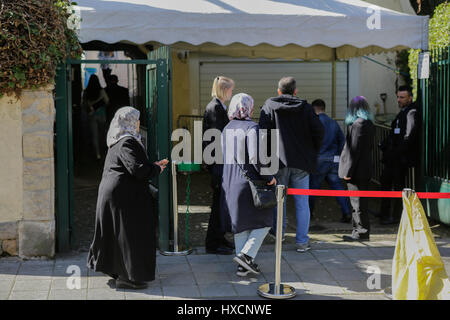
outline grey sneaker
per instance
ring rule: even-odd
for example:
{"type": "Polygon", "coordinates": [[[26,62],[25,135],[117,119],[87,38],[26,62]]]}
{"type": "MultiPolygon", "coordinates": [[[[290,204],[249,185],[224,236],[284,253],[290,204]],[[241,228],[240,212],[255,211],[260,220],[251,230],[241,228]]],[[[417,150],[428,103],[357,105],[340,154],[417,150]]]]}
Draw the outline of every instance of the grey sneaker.
{"type": "Polygon", "coordinates": [[[301,244],[297,243],[296,246],[297,247],[296,251],[302,253],[307,251],[311,249],[311,247],[309,243],[310,242],[303,244],[301,244]]]}

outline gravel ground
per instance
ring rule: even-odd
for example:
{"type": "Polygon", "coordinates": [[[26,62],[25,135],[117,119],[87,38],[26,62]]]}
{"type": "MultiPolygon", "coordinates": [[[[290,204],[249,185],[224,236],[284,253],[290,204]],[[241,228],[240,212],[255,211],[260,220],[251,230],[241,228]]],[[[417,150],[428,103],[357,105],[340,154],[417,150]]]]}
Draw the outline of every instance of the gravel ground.
{"type": "MultiPolygon", "coordinates": [[[[97,194],[104,162],[92,160],[75,168],[74,209],[74,243],[72,248],[76,251],[88,251],[91,242],[93,237],[97,194]]],[[[312,241],[316,239],[314,235],[331,234],[338,236],[351,232],[351,223],[344,223],[338,222],[341,216],[339,207],[335,199],[330,197],[318,197],[315,212],[310,227],[310,233],[312,241]]],[[[207,172],[202,171],[191,175],[190,205],[194,207],[192,211],[198,206],[211,206],[212,193],[210,187],[210,179],[207,172]]],[[[189,216],[188,230],[189,234],[189,243],[191,247],[203,246],[209,218],[209,213],[191,212],[189,216]]],[[[295,214],[293,198],[288,196],[287,211],[286,243],[295,243],[295,214]]],[[[380,225],[377,218],[371,215],[371,234],[377,234],[396,235],[398,226],[384,226],[380,225]]],[[[186,196],[187,176],[179,174],[178,179],[178,205],[186,205],[186,196]]],[[[450,226],[441,225],[437,222],[429,221],[433,232],[437,236],[450,237],[450,226]]],[[[181,245],[185,242],[186,220],[186,212],[179,212],[179,237],[181,245]]],[[[380,207],[380,199],[370,198],[370,209],[376,212],[380,207]]],[[[273,240],[267,237],[264,243],[273,243],[273,240]]],[[[326,183],[321,188],[327,188],[326,183]]],[[[373,190],[378,189],[375,184],[373,190]]]]}

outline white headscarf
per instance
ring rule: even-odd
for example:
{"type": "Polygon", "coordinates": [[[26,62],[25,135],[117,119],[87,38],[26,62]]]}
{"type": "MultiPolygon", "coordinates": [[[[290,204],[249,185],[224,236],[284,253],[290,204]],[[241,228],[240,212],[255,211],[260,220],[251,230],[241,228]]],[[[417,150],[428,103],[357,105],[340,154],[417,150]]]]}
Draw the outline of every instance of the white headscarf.
{"type": "Polygon", "coordinates": [[[142,144],[141,137],[137,130],[137,125],[140,116],[140,112],[136,109],[130,106],[126,106],[121,108],[117,110],[111,122],[107,135],[107,145],[109,148],[123,138],[129,136],[134,138],[144,147],[142,144]]]}
{"type": "Polygon", "coordinates": [[[239,93],[234,96],[231,100],[228,110],[228,116],[230,120],[235,119],[245,119],[250,120],[250,116],[252,112],[254,106],[254,102],[253,98],[249,95],[244,93],[239,93]]]}

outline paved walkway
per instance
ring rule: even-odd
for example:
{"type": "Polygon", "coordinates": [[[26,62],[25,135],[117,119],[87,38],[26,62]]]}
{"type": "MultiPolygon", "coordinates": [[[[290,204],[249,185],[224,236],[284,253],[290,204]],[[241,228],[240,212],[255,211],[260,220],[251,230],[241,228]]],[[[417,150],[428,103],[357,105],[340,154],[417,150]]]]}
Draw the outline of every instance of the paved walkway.
{"type": "MultiPolygon", "coordinates": [[[[0,300],[22,300],[26,299],[51,300],[100,300],[112,299],[117,300],[140,299],[190,299],[267,300],[258,296],[257,290],[260,285],[274,281],[275,257],[273,244],[263,246],[256,260],[262,271],[260,275],[252,277],[239,277],[235,274],[236,266],[231,256],[209,255],[204,253],[204,248],[197,248],[191,255],[178,257],[157,255],[157,279],[149,284],[146,290],[128,290],[116,289],[111,279],[100,273],[96,273],[86,267],[86,253],[74,253],[56,256],[55,260],[30,260],[26,261],[16,258],[0,258],[0,300]],[[67,272],[71,266],[79,266],[81,273],[81,288],[69,290],[66,283],[75,283],[67,272]]],[[[293,244],[283,244],[281,282],[295,287],[297,295],[294,299],[325,299],[386,300],[391,298],[383,290],[391,286],[391,266],[395,243],[395,235],[374,235],[369,243],[343,243],[337,235],[314,235],[312,239],[312,250],[305,253],[297,253],[293,244]],[[367,283],[377,285],[368,267],[377,268],[381,271],[379,288],[368,288],[367,283]]],[[[447,273],[450,274],[450,239],[435,239],[446,266],[447,273]]]]}

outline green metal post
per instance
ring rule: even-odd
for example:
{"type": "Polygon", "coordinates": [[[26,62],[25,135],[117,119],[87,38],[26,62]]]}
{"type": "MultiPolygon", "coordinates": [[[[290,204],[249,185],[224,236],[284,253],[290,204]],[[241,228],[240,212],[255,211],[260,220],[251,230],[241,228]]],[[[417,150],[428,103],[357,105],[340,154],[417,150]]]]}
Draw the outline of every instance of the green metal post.
{"type": "Polygon", "coordinates": [[[67,99],[67,66],[63,64],[58,66],[55,80],[56,84],[55,86],[56,94],[55,102],[56,112],[56,143],[57,147],[56,160],[56,170],[57,174],[56,178],[57,216],[56,214],[57,244],[58,252],[66,252],[70,250],[70,230],[69,179],[68,152],[67,148],[68,134],[67,122],[68,118],[67,99]]]}
{"type": "MultiPolygon", "coordinates": [[[[170,114],[169,105],[169,90],[167,74],[167,64],[165,59],[158,59],[156,75],[157,79],[157,90],[158,94],[157,105],[157,119],[158,126],[156,134],[157,134],[157,146],[158,144],[157,155],[158,159],[170,158],[169,150],[170,132],[169,118],[170,114]]],[[[171,172],[167,168],[159,177],[158,181],[159,195],[159,216],[160,238],[160,250],[169,250],[169,216],[172,211],[171,200],[170,176],[171,172]]]]}
{"type": "Polygon", "coordinates": [[[69,201],[68,205],[69,215],[69,221],[70,243],[74,243],[74,236],[73,227],[74,219],[73,215],[74,209],[74,172],[73,149],[73,139],[72,106],[72,82],[73,78],[72,73],[73,72],[72,65],[68,65],[67,72],[68,72],[67,95],[66,107],[67,111],[67,141],[68,171],[68,193],[69,201]]]}

